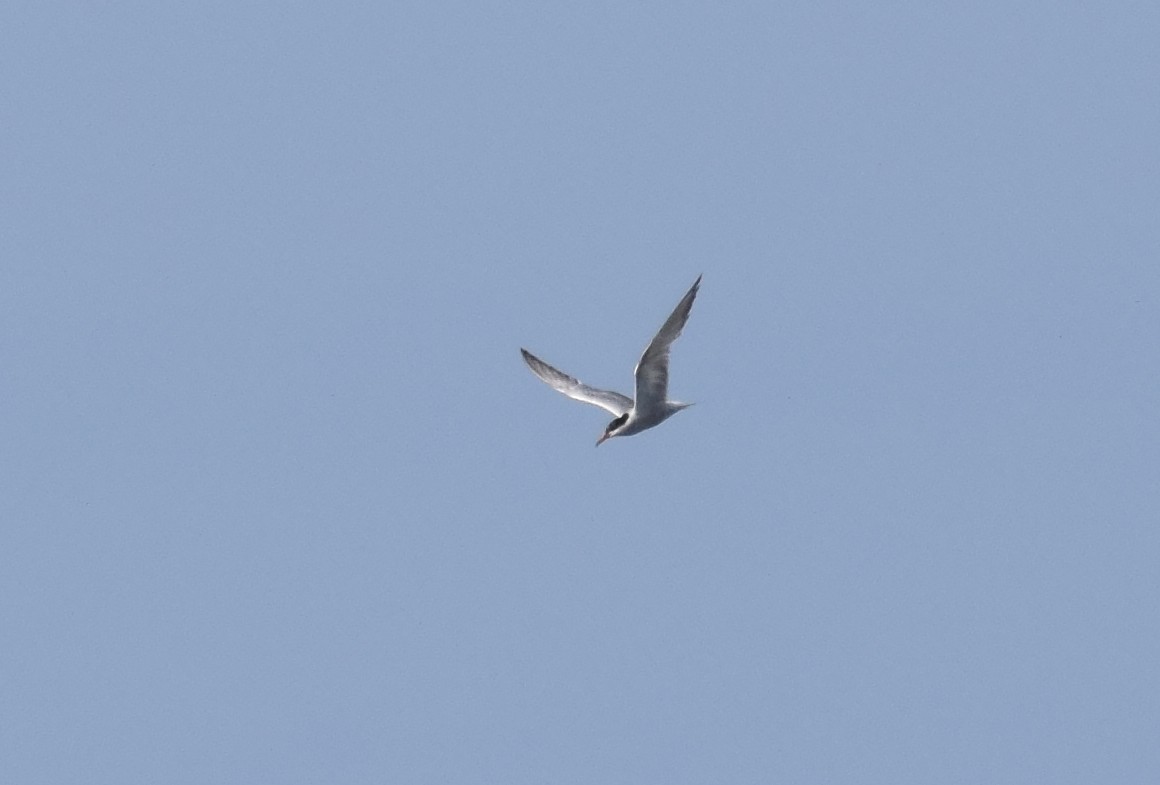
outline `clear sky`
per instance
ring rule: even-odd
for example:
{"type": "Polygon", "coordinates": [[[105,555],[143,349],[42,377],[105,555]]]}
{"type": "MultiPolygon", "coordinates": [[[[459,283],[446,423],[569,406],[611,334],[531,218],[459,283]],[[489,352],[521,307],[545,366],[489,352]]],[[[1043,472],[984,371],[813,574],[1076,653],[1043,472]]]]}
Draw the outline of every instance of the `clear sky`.
{"type": "Polygon", "coordinates": [[[1158,783],[1160,766],[1160,6],[1149,2],[421,3],[9,3],[0,28],[0,781],[7,783],[890,783],[1158,783]],[[700,272],[703,289],[673,354],[671,395],[698,404],[648,433],[592,447],[610,416],[551,392],[520,361],[521,345],[589,383],[629,392],[638,353],[700,272]]]}

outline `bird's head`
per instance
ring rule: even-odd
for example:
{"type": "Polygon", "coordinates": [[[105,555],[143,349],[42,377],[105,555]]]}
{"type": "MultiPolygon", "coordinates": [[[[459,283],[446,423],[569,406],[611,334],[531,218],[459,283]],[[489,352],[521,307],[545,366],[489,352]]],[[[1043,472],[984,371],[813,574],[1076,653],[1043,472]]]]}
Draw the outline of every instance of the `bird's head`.
{"type": "Polygon", "coordinates": [[[624,425],[628,418],[628,412],[619,416],[609,423],[603,434],[596,443],[597,447],[606,440],[615,436],[620,435],[619,431],[624,425]]]}

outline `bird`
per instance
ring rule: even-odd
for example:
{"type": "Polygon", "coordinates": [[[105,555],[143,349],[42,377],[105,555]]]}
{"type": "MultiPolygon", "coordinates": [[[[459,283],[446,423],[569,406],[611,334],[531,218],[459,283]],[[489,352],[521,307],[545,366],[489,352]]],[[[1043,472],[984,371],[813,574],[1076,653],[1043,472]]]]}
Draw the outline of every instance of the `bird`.
{"type": "Polygon", "coordinates": [[[594,388],[544,362],[526,349],[521,348],[522,357],[534,374],[550,387],[575,400],[601,407],[615,416],[596,443],[596,447],[611,438],[634,435],[658,425],[679,411],[694,404],[668,400],[668,384],[670,347],[680,334],[687,321],[703,276],[700,275],[672,312],[643,353],[635,369],[635,400],[618,392],[594,388]]]}

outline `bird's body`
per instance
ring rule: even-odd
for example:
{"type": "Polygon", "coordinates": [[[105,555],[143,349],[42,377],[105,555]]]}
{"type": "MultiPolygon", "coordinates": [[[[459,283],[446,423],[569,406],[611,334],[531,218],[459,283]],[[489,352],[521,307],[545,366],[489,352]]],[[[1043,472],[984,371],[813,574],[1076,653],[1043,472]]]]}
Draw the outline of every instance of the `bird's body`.
{"type": "Polygon", "coordinates": [[[615,416],[596,445],[611,437],[632,435],[656,426],[677,412],[693,404],[670,401],[667,396],[669,355],[671,345],[680,334],[687,320],[701,281],[700,275],[645,350],[635,369],[636,386],[634,399],[616,392],[591,387],[547,364],[525,349],[521,349],[522,356],[536,376],[553,388],[571,398],[603,408],[615,416]]]}

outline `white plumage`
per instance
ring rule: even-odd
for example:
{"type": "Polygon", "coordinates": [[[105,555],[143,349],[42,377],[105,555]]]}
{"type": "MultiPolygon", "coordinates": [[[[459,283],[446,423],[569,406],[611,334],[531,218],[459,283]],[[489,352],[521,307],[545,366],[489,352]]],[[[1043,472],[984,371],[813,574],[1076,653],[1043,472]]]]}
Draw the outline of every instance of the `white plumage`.
{"type": "Polygon", "coordinates": [[[594,388],[562,372],[521,348],[523,358],[536,376],[556,390],[573,399],[601,407],[616,416],[597,442],[597,446],[608,438],[632,435],[657,425],[675,413],[693,404],[668,400],[668,375],[670,347],[680,334],[687,320],[701,281],[700,275],[645,350],[635,368],[635,400],[616,392],[594,388]]]}

